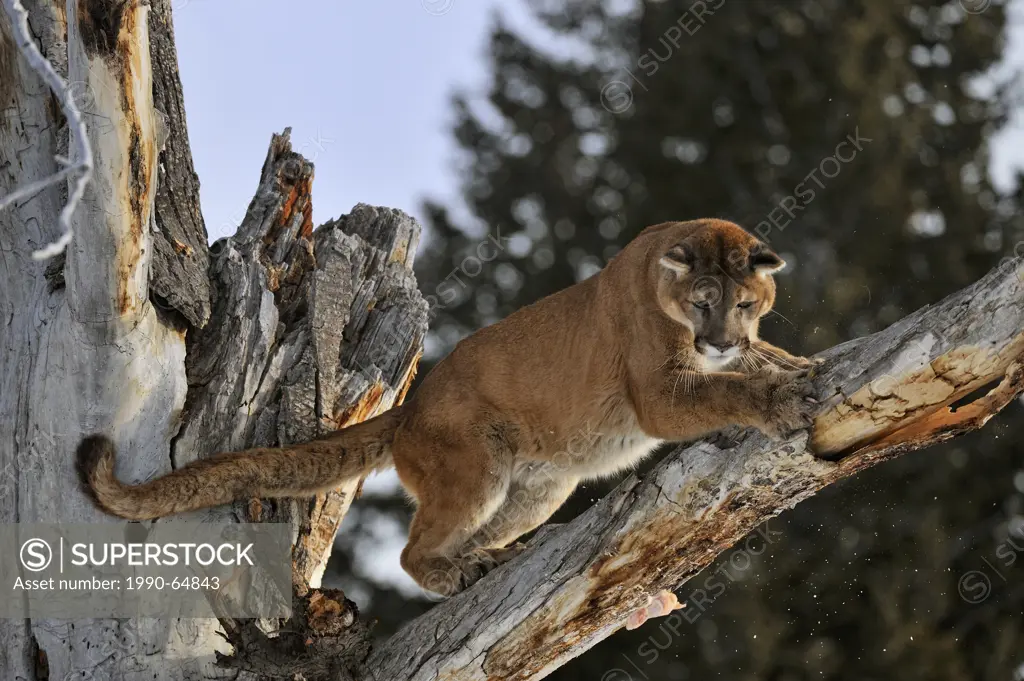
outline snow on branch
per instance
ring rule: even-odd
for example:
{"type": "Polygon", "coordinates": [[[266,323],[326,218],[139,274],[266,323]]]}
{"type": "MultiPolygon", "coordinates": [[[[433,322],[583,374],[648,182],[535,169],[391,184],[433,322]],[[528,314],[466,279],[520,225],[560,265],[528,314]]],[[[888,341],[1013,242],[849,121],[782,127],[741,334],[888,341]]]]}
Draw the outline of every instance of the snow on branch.
{"type": "MultiPolygon", "coordinates": [[[[45,260],[63,252],[72,239],[73,233],[70,220],[76,209],[92,176],[93,164],[92,152],[83,119],[66,81],[57,73],[53,66],[40,51],[30,31],[27,12],[19,0],[2,0],[5,10],[11,21],[16,45],[34,71],[38,73],[60,102],[69,127],[71,158],[56,157],[60,170],[48,177],[20,188],[0,199],[0,210],[23,198],[31,196],[48,187],[71,178],[72,183],[67,202],[60,214],[59,220],[63,233],[55,242],[33,252],[32,257],[36,260],[45,260]]],[[[69,2],[68,12],[74,11],[74,4],[69,2]]]]}

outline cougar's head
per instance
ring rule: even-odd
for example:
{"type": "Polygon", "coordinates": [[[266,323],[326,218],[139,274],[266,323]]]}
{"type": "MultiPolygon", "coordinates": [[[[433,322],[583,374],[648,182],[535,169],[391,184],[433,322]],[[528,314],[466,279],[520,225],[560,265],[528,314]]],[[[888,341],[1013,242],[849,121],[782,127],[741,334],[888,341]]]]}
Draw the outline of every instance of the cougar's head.
{"type": "Polygon", "coordinates": [[[659,305],[668,316],[687,329],[692,337],[697,367],[707,371],[722,370],[739,358],[757,336],[759,319],[771,309],[775,298],[775,285],[772,275],[784,267],[784,261],[763,243],[733,223],[716,220],[704,220],[694,223],[681,223],[676,234],[669,230],[660,246],[657,262],[657,292],[659,305]]]}

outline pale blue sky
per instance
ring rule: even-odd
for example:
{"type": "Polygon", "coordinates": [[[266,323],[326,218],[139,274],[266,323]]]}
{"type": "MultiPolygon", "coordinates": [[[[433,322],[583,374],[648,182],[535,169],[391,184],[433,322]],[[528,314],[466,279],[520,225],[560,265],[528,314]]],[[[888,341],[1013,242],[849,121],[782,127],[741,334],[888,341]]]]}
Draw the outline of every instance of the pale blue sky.
{"type": "MultiPolygon", "coordinates": [[[[484,87],[486,32],[496,0],[308,0],[289,6],[266,0],[174,0],[174,19],[191,145],[201,183],[203,212],[211,239],[233,232],[253,194],[271,134],[291,125],[293,147],[315,162],[313,198],[315,224],[346,212],[358,201],[398,208],[417,214],[423,196],[454,196],[453,151],[448,130],[451,119],[450,95],[457,86],[484,87]]],[[[516,3],[506,2],[513,18],[524,15],[516,3]]]]}
{"type": "MultiPolygon", "coordinates": [[[[294,148],[315,162],[316,172],[313,191],[314,224],[347,212],[357,201],[399,208],[418,216],[423,197],[455,198],[450,96],[458,86],[478,92],[485,86],[487,26],[497,6],[512,24],[538,36],[519,0],[304,0],[289,6],[267,0],[174,0],[175,29],[193,155],[202,186],[202,206],[211,240],[233,232],[252,196],[271,134],[291,125],[294,148]]],[[[993,175],[1001,187],[1008,185],[1010,167],[1024,156],[1024,117],[1018,115],[1014,131],[1003,134],[993,146],[993,175]]],[[[1013,0],[1012,61],[1024,65],[1024,0],[1013,0]]]]}

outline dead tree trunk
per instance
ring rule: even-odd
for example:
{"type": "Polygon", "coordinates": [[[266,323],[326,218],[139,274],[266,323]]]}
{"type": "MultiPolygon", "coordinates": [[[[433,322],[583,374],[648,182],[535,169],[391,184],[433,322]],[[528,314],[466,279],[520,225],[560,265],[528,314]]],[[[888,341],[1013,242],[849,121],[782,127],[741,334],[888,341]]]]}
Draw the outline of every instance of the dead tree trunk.
{"type": "MultiPolygon", "coordinates": [[[[3,522],[102,521],[103,517],[78,490],[71,452],[84,433],[109,432],[126,455],[119,475],[138,482],[216,451],[304,440],[380,413],[404,399],[420,353],[427,311],[411,270],[420,227],[403,212],[362,205],[314,230],[310,220],[313,165],[291,150],[287,132],[273,137],[254,198],[237,233],[208,247],[187,137],[168,0],[143,3],[102,0],[38,1],[26,4],[32,38],[63,80],[85,121],[93,157],[93,177],[71,221],[75,236],[64,255],[40,263],[31,254],[60,237],[59,214],[68,197],[67,181],[19,199],[0,214],[0,490],[0,518],[3,522]]],[[[214,652],[231,650],[215,630],[243,631],[237,622],[210,620],[93,620],[72,622],[34,619],[0,622],[0,679],[202,679],[238,673],[217,667],[214,652]]],[[[58,155],[68,156],[68,129],[58,100],[17,48],[17,27],[8,13],[0,15],[0,198],[60,170],[58,155]]],[[[359,487],[355,484],[309,501],[252,502],[203,514],[228,520],[288,522],[294,527],[293,570],[301,616],[327,630],[352,620],[345,603],[316,591],[340,520],[359,487]]]]}
{"type": "MultiPolygon", "coordinates": [[[[374,415],[402,400],[415,369],[426,324],[426,307],[410,272],[419,226],[401,212],[358,205],[351,214],[313,229],[310,220],[312,165],[291,150],[287,134],[273,137],[253,201],[237,233],[208,247],[185,127],[168,0],[141,3],[106,0],[36,0],[27,4],[31,39],[69,88],[87,124],[93,178],[71,221],[75,236],[65,255],[40,263],[31,254],[60,238],[60,214],[75,186],[73,176],[18,199],[0,215],[0,521],[103,520],[78,489],[70,454],[82,434],[110,432],[126,454],[119,475],[138,482],[219,450],[297,442],[374,415]]],[[[732,447],[699,443],[673,452],[643,481],[631,478],[573,523],[541,533],[526,553],[409,625],[370,654],[367,634],[342,596],[317,590],[336,528],[358,484],[309,501],[249,502],[202,512],[203,517],[291,523],[297,614],[271,639],[251,622],[183,620],[0,621],[0,679],[158,679],[243,678],[538,679],[611,634],[659,588],[676,588],[758,524],[855,471],[980,426],[1024,388],[1024,263],[1014,259],[973,286],[870,337],[827,351],[818,379],[824,402],[812,433],[775,446],[754,432],[737,433],[732,447]],[[998,383],[987,395],[952,412],[947,407],[971,392],[998,383]]],[[[5,13],[0,22],[0,198],[59,172],[72,146],[60,100],[17,49],[17,28],[5,13]]]]}

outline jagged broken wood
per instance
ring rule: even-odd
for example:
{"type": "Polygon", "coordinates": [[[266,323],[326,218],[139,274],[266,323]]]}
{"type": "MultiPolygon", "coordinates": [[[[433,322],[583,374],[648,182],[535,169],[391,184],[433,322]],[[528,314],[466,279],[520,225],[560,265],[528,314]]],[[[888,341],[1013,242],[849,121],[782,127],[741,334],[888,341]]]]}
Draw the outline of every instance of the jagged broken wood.
{"type": "MultiPolygon", "coordinates": [[[[313,229],[311,221],[312,164],[292,150],[288,130],[272,139],[255,196],[235,235],[217,242],[210,248],[212,308],[209,324],[189,336],[186,359],[189,390],[180,430],[171,447],[175,467],[218,452],[304,441],[377,415],[401,402],[411,385],[427,326],[427,304],[417,289],[411,266],[420,234],[417,222],[400,211],[358,204],[350,214],[313,229]]],[[[339,525],[362,483],[358,480],[311,499],[250,500],[236,504],[234,509],[206,509],[193,518],[288,523],[293,527],[292,571],[297,616],[280,624],[276,637],[267,637],[254,622],[220,619],[227,640],[234,646],[235,655],[217,657],[220,666],[261,672],[271,678],[290,663],[313,679],[317,670],[329,669],[339,679],[364,658],[370,646],[354,644],[369,637],[340,594],[318,588],[339,525]]]]}
{"type": "Polygon", "coordinates": [[[978,428],[1024,390],[1024,261],[1017,257],[973,285],[911,315],[875,335],[851,341],[822,353],[816,380],[823,403],[811,433],[774,445],[754,431],[744,431],[725,449],[706,441],[677,448],[641,480],[631,476],[592,508],[568,524],[539,534],[525,553],[406,626],[372,652],[366,666],[367,677],[380,681],[538,680],[617,631],[631,613],[662,589],[674,590],[765,520],[780,514],[829,485],[863,469],[978,428]],[[995,385],[984,396],[952,411],[949,406],[984,387],[995,385]]]}
{"type": "MultiPolygon", "coordinates": [[[[292,150],[287,132],[273,137],[255,196],[236,234],[211,246],[212,315],[209,324],[189,337],[186,365],[190,386],[182,427],[171,448],[176,467],[217,452],[303,441],[376,415],[401,402],[412,381],[426,329],[427,308],[411,273],[420,227],[403,212],[358,204],[350,214],[313,230],[311,220],[312,164],[292,150]]],[[[339,521],[356,493],[357,482],[311,500],[253,501],[238,505],[238,514],[250,522],[293,522],[297,536],[293,552],[294,577],[300,593],[319,583],[339,521]]]]}

